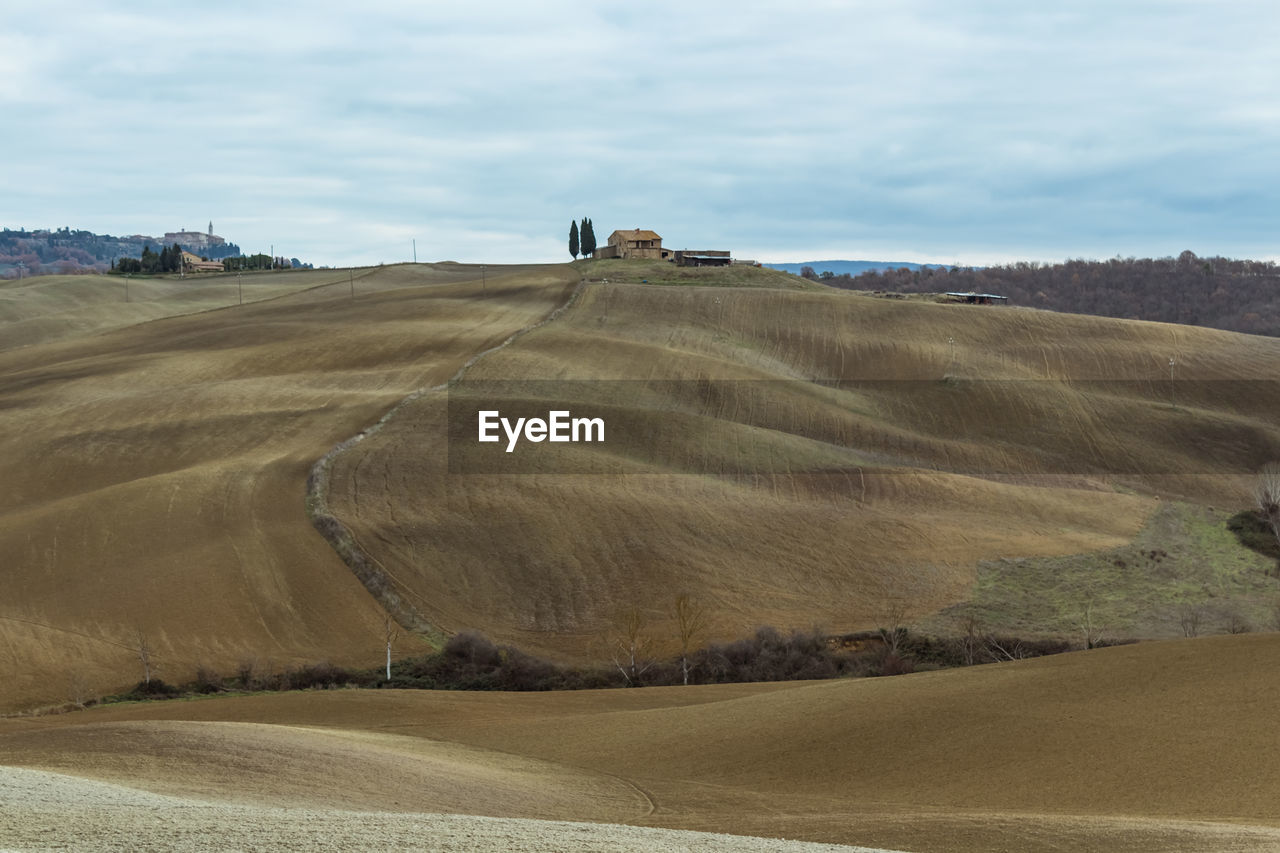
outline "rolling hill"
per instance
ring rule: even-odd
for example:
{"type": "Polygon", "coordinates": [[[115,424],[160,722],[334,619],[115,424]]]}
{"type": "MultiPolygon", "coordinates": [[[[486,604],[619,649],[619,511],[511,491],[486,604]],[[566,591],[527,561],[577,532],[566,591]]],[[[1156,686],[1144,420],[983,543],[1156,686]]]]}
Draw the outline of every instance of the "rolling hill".
{"type": "MultiPolygon", "coordinates": [[[[921,851],[1274,850],[1280,843],[1273,781],[1280,766],[1272,712],[1280,697],[1272,672],[1280,665],[1280,638],[1273,634],[1170,641],[888,679],[531,694],[361,691],[280,694],[103,708],[39,720],[0,719],[0,750],[7,764],[173,797],[162,820],[135,818],[134,836],[161,846],[206,821],[210,806],[289,809],[261,815],[225,815],[220,830],[237,839],[255,817],[291,833],[300,808],[334,837],[379,826],[413,846],[448,842],[432,812],[600,822],[601,839],[629,837],[611,824],[691,829],[921,851]],[[403,816],[417,819],[419,835],[407,834],[403,816]]],[[[528,824],[478,849],[533,849],[545,827],[528,824]]],[[[87,793],[62,807],[56,825],[107,823],[88,811],[96,800],[87,793]]],[[[15,805],[0,804],[0,844],[28,828],[5,820],[15,805]]],[[[58,833],[48,817],[30,827],[58,833]]]]}
{"type": "Polygon", "coordinates": [[[484,290],[477,269],[451,265],[369,270],[355,285],[331,272],[286,273],[265,291],[276,298],[230,308],[140,322],[158,313],[191,311],[216,284],[197,283],[194,293],[180,292],[177,282],[152,283],[152,306],[109,305],[87,334],[71,333],[90,309],[50,310],[90,296],[49,283],[11,311],[2,333],[37,343],[0,350],[0,482],[0,541],[6,594],[0,602],[0,705],[7,709],[62,700],[69,692],[99,694],[142,677],[137,651],[145,643],[164,678],[182,681],[202,665],[228,671],[240,665],[267,667],[310,658],[366,662],[378,650],[382,612],[307,520],[304,504],[307,469],[333,445],[375,421],[410,391],[444,381],[474,354],[546,315],[568,297],[579,277],[563,268],[492,270],[484,290]]]}
{"type": "Polygon", "coordinates": [[[7,709],[119,689],[142,675],[141,649],[169,680],[188,680],[200,665],[223,673],[317,661],[371,665],[381,656],[383,604],[404,622],[447,633],[470,628],[561,660],[601,660],[621,612],[638,608],[659,647],[671,647],[673,595],[687,591],[712,614],[706,638],[732,639],[763,624],[848,630],[902,621],[954,632],[975,608],[989,628],[1061,635],[1087,607],[1116,636],[1180,635],[1179,607],[1235,601],[1258,624],[1278,582],[1219,543],[1185,548],[1174,594],[1134,596],[1162,580],[1149,566],[1118,573],[1091,557],[1064,576],[1016,562],[1105,553],[1175,525],[1176,507],[1244,506],[1252,469],[1277,451],[1275,376],[1280,342],[1208,330],[1004,309],[876,299],[826,288],[766,269],[693,270],[609,261],[560,266],[497,268],[477,282],[477,268],[447,264],[252,277],[250,303],[223,307],[233,281],[149,282],[138,304],[78,279],[6,286],[1,365],[0,545],[9,593],[0,606],[7,709]],[[509,455],[468,440],[467,412],[486,400],[543,410],[560,405],[606,416],[606,444],[546,446],[509,455]],[[304,498],[309,468],[330,449],[353,436],[362,439],[330,457],[324,501],[374,568],[373,597],[310,525],[304,498]],[[1165,380],[1167,352],[1180,354],[1176,388],[1165,380]],[[452,378],[469,365],[452,388],[412,395],[452,378]]]}
{"type": "MultiPolygon", "coordinates": [[[[0,285],[0,686],[0,706],[10,711],[118,689],[141,676],[140,649],[165,679],[315,661],[371,666],[382,657],[385,607],[438,633],[472,629],[566,661],[600,660],[622,610],[644,613],[654,640],[670,648],[672,596],[685,590],[709,608],[708,638],[737,636],[761,623],[843,630],[901,621],[949,631],[975,613],[994,628],[1060,635],[1084,609],[1119,635],[1179,635],[1177,606],[1266,605],[1280,586],[1220,530],[1224,514],[1247,504],[1251,471],[1280,450],[1275,386],[1280,341],[1200,328],[856,295],[764,269],[674,271],[670,266],[606,262],[497,268],[445,264],[280,274],[247,282],[243,307],[229,280],[140,284],[137,304],[83,279],[0,285]],[[476,409],[490,405],[525,414],[563,408],[605,419],[605,443],[504,447],[474,442],[476,409]],[[314,528],[308,513],[330,516],[372,568],[373,595],[314,528]]],[[[537,694],[329,691],[112,706],[54,716],[0,716],[0,847],[81,840],[163,849],[206,842],[212,831],[243,847],[270,841],[550,849],[792,849],[740,838],[643,834],[646,827],[912,850],[1269,850],[1280,846],[1274,806],[1277,634],[1157,642],[899,678],[537,694]]]]}
{"type": "MultiPolygon", "coordinates": [[[[736,637],[762,624],[846,631],[914,619],[956,631],[983,561],[1051,557],[1119,548],[1139,534],[1167,505],[1247,506],[1251,471],[1280,453],[1275,375],[1280,349],[1276,341],[1202,329],[1009,309],[879,299],[831,290],[783,291],[764,273],[729,288],[656,286],[661,271],[634,266],[630,284],[619,266],[586,269],[588,288],[563,316],[478,361],[447,393],[419,396],[332,463],[328,505],[370,556],[405,613],[450,632],[478,626],[495,638],[559,658],[599,658],[621,611],[640,608],[656,636],[670,641],[672,599],[682,590],[710,607],[715,637],[736,637]],[[556,409],[603,416],[611,437],[602,445],[528,445],[516,451],[475,442],[475,412],[486,407],[531,414],[556,409]],[[1170,353],[1178,354],[1177,381],[1168,379],[1170,353]]],[[[1179,636],[1178,605],[1237,599],[1260,614],[1280,588],[1259,566],[1227,578],[1195,548],[1184,556],[1179,593],[1137,613],[1125,596],[1155,571],[1075,573],[1068,589],[1043,576],[1022,600],[981,611],[993,627],[1061,633],[1063,616],[1039,627],[1028,615],[1049,586],[1069,620],[1091,609],[1114,636],[1179,636]]]]}

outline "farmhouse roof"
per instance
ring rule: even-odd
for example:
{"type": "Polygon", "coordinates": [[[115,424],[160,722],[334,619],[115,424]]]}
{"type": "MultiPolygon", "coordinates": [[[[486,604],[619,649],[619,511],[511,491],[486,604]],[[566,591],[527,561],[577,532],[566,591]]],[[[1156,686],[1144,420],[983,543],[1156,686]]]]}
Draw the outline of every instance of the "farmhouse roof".
{"type": "Polygon", "coordinates": [[[634,229],[632,230],[617,230],[610,235],[611,241],[614,236],[621,235],[627,239],[650,240],[661,240],[660,235],[651,230],[634,229]]]}

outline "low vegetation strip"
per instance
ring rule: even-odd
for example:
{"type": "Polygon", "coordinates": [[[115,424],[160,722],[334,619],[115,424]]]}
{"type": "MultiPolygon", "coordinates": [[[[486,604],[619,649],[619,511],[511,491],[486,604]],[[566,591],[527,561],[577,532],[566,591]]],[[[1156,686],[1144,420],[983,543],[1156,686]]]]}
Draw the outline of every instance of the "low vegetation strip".
{"type": "Polygon", "coordinates": [[[363,669],[339,666],[326,661],[280,670],[269,670],[247,661],[230,677],[202,667],[193,681],[178,686],[153,677],[140,682],[126,692],[48,709],[56,713],[103,704],[187,698],[204,695],[347,688],[525,692],[795,681],[882,677],[1061,654],[1081,648],[1066,641],[980,634],[940,638],[897,627],[836,636],[798,629],[785,633],[771,627],[761,627],[748,637],[727,643],[712,643],[682,655],[662,657],[648,653],[646,642],[613,637],[615,652],[610,663],[594,666],[569,666],[545,660],[508,645],[498,645],[477,632],[462,632],[444,641],[441,651],[397,660],[385,668],[363,669]]]}

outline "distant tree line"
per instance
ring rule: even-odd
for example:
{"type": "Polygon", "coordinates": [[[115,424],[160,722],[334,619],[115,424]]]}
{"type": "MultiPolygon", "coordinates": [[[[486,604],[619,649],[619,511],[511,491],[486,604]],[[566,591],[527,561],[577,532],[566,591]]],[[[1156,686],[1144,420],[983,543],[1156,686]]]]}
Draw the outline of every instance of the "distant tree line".
{"type": "MultiPolygon", "coordinates": [[[[145,246],[140,259],[122,258],[113,262],[109,272],[117,274],[158,274],[175,273],[181,271],[183,249],[176,243],[158,253],[145,246]]],[[[225,271],[248,271],[288,269],[311,269],[314,265],[302,263],[298,258],[272,257],[264,253],[224,258],[220,261],[225,271]]],[[[201,256],[201,260],[209,260],[208,256],[201,256]]]]}
{"type": "Polygon", "coordinates": [[[313,265],[309,263],[304,264],[296,258],[273,257],[264,253],[259,253],[254,255],[223,258],[222,263],[225,271],[242,271],[284,269],[312,269],[313,265]]]}
{"type": "Polygon", "coordinates": [[[1116,258],[1105,261],[1069,260],[1054,264],[1026,262],[982,268],[897,269],[858,275],[815,275],[810,267],[801,274],[840,288],[905,293],[959,292],[980,291],[1006,296],[1015,304],[1065,312],[1203,326],[1247,333],[1280,336],[1280,268],[1275,263],[1214,257],[1201,258],[1186,250],[1178,256],[1155,259],[1116,258]]]}
{"type": "Polygon", "coordinates": [[[584,217],[580,225],[575,221],[571,221],[571,226],[569,234],[569,250],[572,257],[576,259],[580,254],[584,257],[590,257],[596,249],[597,245],[591,220],[584,217]]]}
{"type": "Polygon", "coordinates": [[[124,258],[112,262],[110,272],[118,274],[144,274],[149,275],[181,272],[183,260],[181,247],[176,243],[171,246],[165,247],[158,253],[154,251],[148,246],[144,246],[140,259],[124,258]]]}

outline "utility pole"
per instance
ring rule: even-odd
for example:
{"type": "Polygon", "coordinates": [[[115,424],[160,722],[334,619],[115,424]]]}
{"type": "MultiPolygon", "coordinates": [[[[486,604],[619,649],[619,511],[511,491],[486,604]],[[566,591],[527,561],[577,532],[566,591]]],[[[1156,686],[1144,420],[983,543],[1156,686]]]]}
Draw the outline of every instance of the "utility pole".
{"type": "Polygon", "coordinates": [[[413,242],[413,260],[414,264],[417,264],[416,247],[416,238],[414,238],[412,242],[413,242]]]}
{"type": "Polygon", "coordinates": [[[271,256],[270,268],[273,272],[276,266],[274,252],[274,244],[270,244],[271,252],[271,256]]]}

